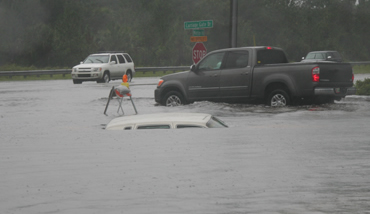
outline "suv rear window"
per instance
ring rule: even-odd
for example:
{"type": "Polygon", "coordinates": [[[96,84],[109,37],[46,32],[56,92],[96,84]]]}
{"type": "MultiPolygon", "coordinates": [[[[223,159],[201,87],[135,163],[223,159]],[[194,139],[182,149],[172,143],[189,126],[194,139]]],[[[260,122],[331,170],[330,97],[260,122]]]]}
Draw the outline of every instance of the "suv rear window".
{"type": "Polygon", "coordinates": [[[263,65],[264,64],[271,64],[286,63],[288,62],[286,57],[283,51],[277,50],[272,50],[266,49],[268,50],[259,50],[257,53],[257,64],[263,65]]]}
{"type": "Polygon", "coordinates": [[[132,61],[131,57],[127,54],[123,54],[125,58],[127,61],[128,62],[132,62],[132,61]]]}

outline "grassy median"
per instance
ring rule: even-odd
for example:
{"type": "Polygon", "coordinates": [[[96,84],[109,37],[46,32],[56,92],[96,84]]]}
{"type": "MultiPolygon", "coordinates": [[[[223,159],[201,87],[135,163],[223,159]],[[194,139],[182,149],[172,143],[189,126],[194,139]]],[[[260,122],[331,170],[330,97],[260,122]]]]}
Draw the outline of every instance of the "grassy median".
{"type": "MultiPolygon", "coordinates": [[[[36,76],[32,75],[26,76],[11,76],[13,77],[5,76],[0,76],[0,81],[19,81],[40,80],[46,80],[67,79],[71,79],[71,75],[69,74],[58,74],[56,75],[40,75],[36,76]]],[[[174,73],[179,71],[148,71],[144,72],[136,72],[134,78],[143,77],[160,77],[164,75],[174,73]]],[[[12,71],[33,70],[43,70],[43,69],[39,69],[34,67],[28,67],[6,66],[8,67],[2,66],[4,67],[0,67],[0,72],[3,71],[12,71]]],[[[369,73],[370,75],[370,65],[356,65],[352,67],[355,74],[365,74],[369,73]]],[[[44,68],[45,69],[44,70],[48,70],[67,69],[65,68],[44,68]]]]}

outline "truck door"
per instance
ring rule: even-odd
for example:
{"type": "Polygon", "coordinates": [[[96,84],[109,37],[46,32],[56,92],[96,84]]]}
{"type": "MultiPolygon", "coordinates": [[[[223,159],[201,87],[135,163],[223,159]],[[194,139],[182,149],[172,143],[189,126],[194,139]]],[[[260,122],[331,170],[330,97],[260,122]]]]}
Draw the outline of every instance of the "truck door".
{"type": "Polygon", "coordinates": [[[221,69],[220,88],[220,94],[221,98],[239,98],[248,97],[250,92],[251,67],[248,63],[252,60],[249,60],[250,53],[246,50],[240,51],[231,51],[227,53],[225,57],[226,59],[224,64],[221,69]]]}
{"type": "Polygon", "coordinates": [[[222,65],[225,52],[216,52],[218,53],[211,54],[207,56],[198,63],[196,71],[190,72],[187,80],[188,86],[187,91],[188,89],[188,95],[189,99],[196,100],[200,100],[209,99],[207,100],[217,99],[219,96],[220,72],[220,69],[222,65]]]}

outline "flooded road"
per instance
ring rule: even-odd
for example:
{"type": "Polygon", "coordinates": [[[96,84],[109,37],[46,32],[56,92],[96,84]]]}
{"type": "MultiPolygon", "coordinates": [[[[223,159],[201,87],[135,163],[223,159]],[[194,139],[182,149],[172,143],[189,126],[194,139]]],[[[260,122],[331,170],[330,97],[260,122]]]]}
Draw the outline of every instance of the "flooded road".
{"type": "MultiPolygon", "coordinates": [[[[105,124],[117,116],[118,101],[112,100],[105,117],[103,113],[111,86],[120,85],[119,80],[107,84],[85,83],[74,86],[70,80],[9,82],[0,82],[0,213],[200,213],[233,213],[370,213],[370,96],[350,96],[335,104],[278,108],[272,108],[261,105],[196,102],[190,105],[172,108],[155,105],[154,98],[156,78],[135,78],[131,84],[133,98],[139,114],[162,112],[201,112],[216,115],[229,125],[229,129],[143,130],[121,132],[104,130],[105,124]]],[[[123,107],[126,115],[133,114],[134,110],[129,101],[125,99],[123,107]]]]}

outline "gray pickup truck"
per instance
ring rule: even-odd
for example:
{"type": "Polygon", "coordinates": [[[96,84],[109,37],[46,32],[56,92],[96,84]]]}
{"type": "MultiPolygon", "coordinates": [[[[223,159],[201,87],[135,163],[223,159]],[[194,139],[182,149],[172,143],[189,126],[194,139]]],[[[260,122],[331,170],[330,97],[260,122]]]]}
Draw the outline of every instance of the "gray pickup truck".
{"type": "Polygon", "coordinates": [[[288,63],[286,55],[282,49],[274,47],[243,47],[218,50],[208,53],[198,64],[190,66],[190,71],[181,72],[168,75],[161,77],[154,94],[156,102],[162,105],[169,106],[175,106],[203,100],[221,102],[236,102],[241,103],[253,100],[263,103],[269,106],[283,106],[305,102],[316,103],[331,103],[335,100],[339,100],[347,95],[355,94],[355,89],[353,85],[354,78],[351,65],[347,63],[326,62],[288,63]]]}

